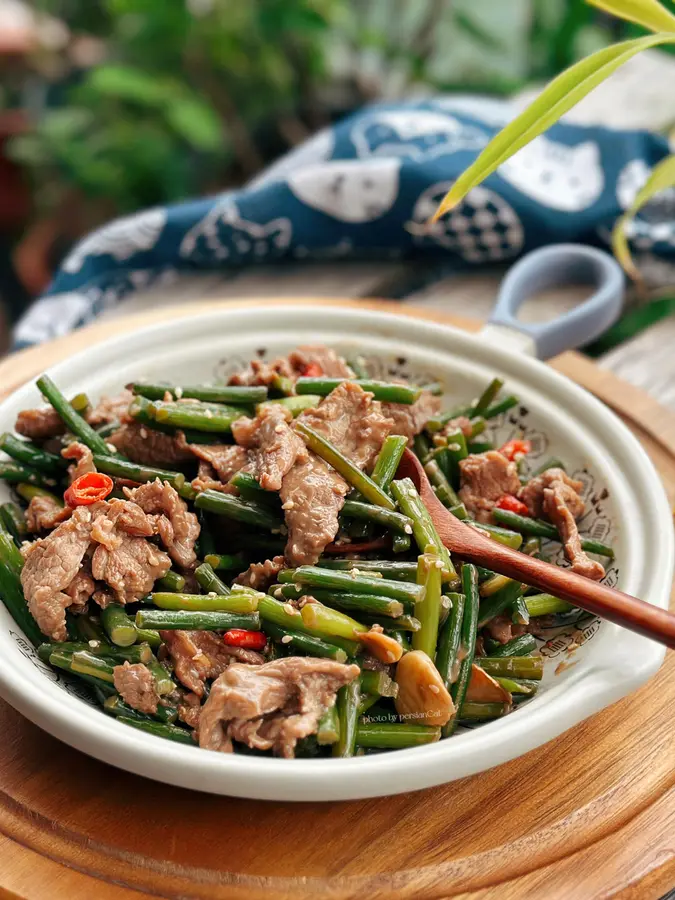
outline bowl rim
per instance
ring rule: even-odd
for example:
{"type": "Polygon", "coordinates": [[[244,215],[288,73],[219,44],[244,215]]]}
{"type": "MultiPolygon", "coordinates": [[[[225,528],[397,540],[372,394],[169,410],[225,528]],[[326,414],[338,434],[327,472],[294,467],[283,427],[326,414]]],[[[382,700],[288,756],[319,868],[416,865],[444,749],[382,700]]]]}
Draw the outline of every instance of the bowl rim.
{"type": "MultiPolygon", "coordinates": [[[[392,753],[343,759],[309,759],[287,760],[205,752],[201,748],[175,744],[122,725],[57,687],[27,661],[15,669],[0,656],[0,693],[19,711],[59,739],[102,760],[150,778],[185,787],[256,799],[293,800],[345,800],[390,794],[419,789],[480,772],[534,749],[640,685],[659,669],[666,648],[610,625],[622,666],[610,659],[586,669],[528,703],[526,715],[509,716],[446,741],[392,753]],[[58,690],[58,704],[49,699],[58,690]]],[[[253,328],[261,315],[283,312],[286,323],[301,322],[328,331],[333,323],[337,329],[388,335],[445,353],[458,352],[490,364],[519,378],[531,376],[542,396],[581,420],[592,420],[594,433],[615,450],[631,475],[634,492],[649,500],[641,527],[651,529],[649,556],[659,564],[651,566],[649,599],[663,607],[668,605],[673,567],[674,545],[669,506],[658,475],[649,457],[629,429],[600,401],[560,373],[534,359],[514,354],[512,347],[487,343],[485,338],[436,321],[420,320],[380,310],[298,305],[260,305],[226,308],[150,325],[131,334],[116,335],[50,367],[49,374],[56,380],[74,366],[90,364],[93,356],[101,367],[174,336],[178,328],[186,336],[195,338],[220,326],[253,328]]],[[[0,417],[6,413],[6,407],[29,389],[32,381],[16,390],[0,404],[0,417]]]]}

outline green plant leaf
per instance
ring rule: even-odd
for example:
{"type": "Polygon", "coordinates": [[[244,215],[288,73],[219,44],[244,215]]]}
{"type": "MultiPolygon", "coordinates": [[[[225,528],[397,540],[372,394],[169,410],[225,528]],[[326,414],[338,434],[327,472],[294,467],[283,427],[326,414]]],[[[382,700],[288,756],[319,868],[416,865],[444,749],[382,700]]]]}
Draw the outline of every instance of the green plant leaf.
{"type": "Polygon", "coordinates": [[[656,0],[585,0],[588,4],[625,20],[635,23],[655,32],[675,32],[675,16],[656,0]]]}
{"type": "Polygon", "coordinates": [[[639,272],[635,266],[630,253],[626,232],[626,225],[639,211],[646,204],[657,194],[666,189],[675,186],[675,155],[665,158],[656,165],[646,183],[638,193],[629,209],[617,221],[612,232],[612,245],[615,256],[626,272],[630,277],[637,281],[641,280],[639,272]]]}
{"type": "Polygon", "coordinates": [[[85,83],[89,88],[100,94],[148,106],[157,107],[168,101],[166,81],[135,67],[109,64],[93,69],[89,74],[85,83]]]}
{"type": "Polygon", "coordinates": [[[484,149],[471,166],[461,174],[440,204],[431,221],[435,221],[462,201],[469,191],[491,174],[506,160],[556,122],[593,89],[627,61],[643,50],[665,44],[675,44],[675,33],[660,33],[616,44],[599,51],[570,67],[555,78],[529,106],[497,134],[484,149]]]}
{"type": "Polygon", "coordinates": [[[174,131],[182,137],[185,141],[196,149],[206,152],[215,152],[220,148],[223,142],[223,133],[221,123],[214,109],[207,103],[195,98],[183,98],[166,105],[164,112],[167,121],[174,131]]]}

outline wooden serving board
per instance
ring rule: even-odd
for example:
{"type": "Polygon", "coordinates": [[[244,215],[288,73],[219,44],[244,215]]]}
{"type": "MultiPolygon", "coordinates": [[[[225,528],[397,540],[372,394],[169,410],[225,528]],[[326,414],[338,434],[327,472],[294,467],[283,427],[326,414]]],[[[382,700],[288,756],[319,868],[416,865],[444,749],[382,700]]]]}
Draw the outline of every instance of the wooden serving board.
{"type": "MultiPolygon", "coordinates": [[[[495,897],[540,900],[593,900],[610,897],[652,900],[675,885],[675,729],[671,723],[675,699],[675,654],[669,654],[660,672],[643,688],[535,751],[481,775],[416,793],[358,802],[285,804],[213,797],[155,783],[99,763],[46,735],[0,700],[0,897],[40,900],[138,900],[140,893],[170,898],[243,898],[250,900],[326,898],[330,900],[457,897],[467,900],[495,897]]],[[[652,400],[576,354],[567,353],[553,363],[616,409],[643,443],[661,473],[671,499],[675,493],[675,418],[652,400]]],[[[128,331],[160,316],[193,315],[204,304],[99,324],[0,362],[0,384],[5,393],[51,364],[115,332],[128,331]]],[[[394,304],[367,302],[377,308],[476,328],[475,324],[394,304]]]]}

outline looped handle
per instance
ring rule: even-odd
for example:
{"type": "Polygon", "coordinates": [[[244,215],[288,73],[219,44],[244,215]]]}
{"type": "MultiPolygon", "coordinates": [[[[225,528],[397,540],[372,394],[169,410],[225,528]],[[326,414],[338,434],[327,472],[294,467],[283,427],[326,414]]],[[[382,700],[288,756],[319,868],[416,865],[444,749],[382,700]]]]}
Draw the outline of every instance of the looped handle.
{"type": "Polygon", "coordinates": [[[532,340],[537,358],[546,359],[586,343],[597,337],[618,319],[622,309],[625,281],[621,268],[609,254],[589,246],[573,244],[559,244],[538,249],[528,254],[512,267],[503,280],[489,324],[501,326],[524,334],[532,340]],[[518,310],[527,299],[545,290],[572,284],[587,284],[595,290],[588,299],[573,309],[548,322],[540,323],[524,323],[517,318],[518,310]]]}

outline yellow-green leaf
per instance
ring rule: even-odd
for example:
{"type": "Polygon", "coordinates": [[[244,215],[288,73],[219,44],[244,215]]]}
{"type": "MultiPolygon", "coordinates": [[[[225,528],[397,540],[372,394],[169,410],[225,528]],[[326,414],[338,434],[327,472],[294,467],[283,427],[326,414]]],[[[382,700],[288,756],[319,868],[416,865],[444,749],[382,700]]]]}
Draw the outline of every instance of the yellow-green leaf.
{"type": "Polygon", "coordinates": [[[675,16],[656,0],[585,0],[588,4],[625,20],[638,24],[655,32],[675,32],[675,16]]]}
{"type": "Polygon", "coordinates": [[[635,280],[640,280],[640,274],[634,264],[630,252],[626,232],[626,225],[639,211],[646,204],[657,194],[666,189],[675,186],[675,155],[666,158],[657,164],[643,187],[637,194],[631,206],[616,222],[612,236],[612,244],[615,256],[629,276],[635,280]]]}
{"type": "Polygon", "coordinates": [[[675,44],[675,33],[660,33],[619,43],[601,50],[575,64],[556,77],[528,107],[498,133],[484,149],[471,166],[462,173],[442,201],[432,219],[433,222],[460,203],[469,192],[497,169],[503,162],[536,137],[545,131],[618,68],[642,50],[668,43],[675,44]]]}

